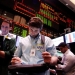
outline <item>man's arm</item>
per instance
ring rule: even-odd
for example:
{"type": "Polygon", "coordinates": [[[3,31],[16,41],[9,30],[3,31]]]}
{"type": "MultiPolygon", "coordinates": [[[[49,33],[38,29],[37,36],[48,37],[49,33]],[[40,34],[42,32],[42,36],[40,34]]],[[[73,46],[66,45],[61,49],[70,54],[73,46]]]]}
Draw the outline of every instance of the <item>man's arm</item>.
{"type": "Polygon", "coordinates": [[[50,63],[48,64],[55,65],[57,63],[58,59],[56,56],[56,51],[57,53],[56,48],[53,43],[51,39],[49,37],[45,37],[45,39],[46,51],[42,53],[44,60],[45,63],[50,63]]]}
{"type": "Polygon", "coordinates": [[[46,63],[49,63],[51,65],[56,65],[58,60],[59,59],[55,56],[51,56],[49,52],[43,52],[42,55],[44,59],[45,64],[46,63]]]}
{"type": "Polygon", "coordinates": [[[9,42],[10,46],[9,44],[9,50],[7,51],[5,51],[5,58],[10,58],[8,57],[12,58],[14,54],[14,52],[16,49],[16,40],[14,39],[10,39],[10,44],[9,42]]]}
{"type": "Polygon", "coordinates": [[[8,59],[12,57],[16,48],[16,47],[15,43],[16,45],[16,40],[14,39],[9,39],[9,43],[8,43],[4,45],[8,46],[6,45],[8,44],[9,48],[8,49],[4,48],[4,52],[3,50],[1,51],[0,52],[0,57],[5,58],[5,59],[8,58],[8,59]]]}
{"type": "Polygon", "coordinates": [[[1,50],[0,51],[0,56],[1,58],[5,58],[5,52],[1,50]]]}
{"type": "Polygon", "coordinates": [[[64,65],[58,64],[56,68],[59,69],[61,69],[65,71],[66,72],[70,70],[71,68],[72,70],[72,66],[73,68],[75,64],[74,59],[75,61],[75,57],[74,57],[70,55],[68,56],[66,56],[65,60],[63,64],[64,65]]]}

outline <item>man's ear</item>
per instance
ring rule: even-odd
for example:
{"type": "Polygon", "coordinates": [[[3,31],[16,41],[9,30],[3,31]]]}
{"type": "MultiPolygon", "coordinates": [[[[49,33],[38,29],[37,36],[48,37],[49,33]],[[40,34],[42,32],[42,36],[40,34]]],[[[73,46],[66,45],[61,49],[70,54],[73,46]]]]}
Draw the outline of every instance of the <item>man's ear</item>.
{"type": "Polygon", "coordinates": [[[9,30],[12,30],[12,28],[11,26],[9,30]]]}

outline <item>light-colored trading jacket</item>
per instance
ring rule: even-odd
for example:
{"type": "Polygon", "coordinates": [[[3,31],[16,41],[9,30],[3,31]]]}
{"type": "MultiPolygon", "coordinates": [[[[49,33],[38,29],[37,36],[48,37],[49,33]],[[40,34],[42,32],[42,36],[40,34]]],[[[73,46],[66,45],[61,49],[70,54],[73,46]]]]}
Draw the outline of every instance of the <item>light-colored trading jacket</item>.
{"type": "MultiPolygon", "coordinates": [[[[20,42],[18,47],[15,53],[15,55],[21,58],[22,62],[24,62],[26,64],[39,64],[44,62],[42,55],[42,52],[45,51],[45,50],[42,49],[41,38],[40,34],[37,38],[34,39],[29,36],[31,35],[26,36],[28,37],[23,38],[20,42]],[[35,55],[33,56],[31,56],[31,50],[34,46],[35,51],[35,55]]],[[[47,51],[51,53],[49,54],[54,55],[56,53],[56,49],[51,39],[50,38],[45,36],[45,44],[46,51],[47,51]]],[[[40,74],[41,75],[51,75],[48,73],[49,72],[40,74]]],[[[38,75],[38,74],[37,73],[37,75],[38,75]]]]}
{"type": "Polygon", "coordinates": [[[65,75],[75,75],[75,56],[70,50],[69,48],[64,54],[63,59],[62,58],[63,65],[58,64],[58,68],[63,70],[65,73],[65,75]]]}

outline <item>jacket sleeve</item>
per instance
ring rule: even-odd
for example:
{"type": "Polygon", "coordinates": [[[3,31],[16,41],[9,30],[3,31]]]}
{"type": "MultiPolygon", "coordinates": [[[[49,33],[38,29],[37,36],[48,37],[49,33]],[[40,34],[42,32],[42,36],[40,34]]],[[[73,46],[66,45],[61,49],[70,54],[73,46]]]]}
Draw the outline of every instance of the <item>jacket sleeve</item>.
{"type": "Polygon", "coordinates": [[[58,56],[56,55],[57,51],[56,48],[53,42],[49,37],[44,37],[47,39],[45,39],[46,51],[51,52],[49,53],[53,56],[58,56]]]}
{"type": "Polygon", "coordinates": [[[10,39],[9,42],[9,47],[6,51],[5,49],[5,59],[8,59],[9,60],[13,57],[15,49],[16,49],[16,39],[10,39]]]}
{"type": "Polygon", "coordinates": [[[66,57],[63,65],[59,64],[58,65],[58,69],[61,69],[65,71],[66,72],[67,72],[72,69],[73,65],[75,65],[75,61],[74,63],[75,58],[72,56],[70,55],[66,57]]]}

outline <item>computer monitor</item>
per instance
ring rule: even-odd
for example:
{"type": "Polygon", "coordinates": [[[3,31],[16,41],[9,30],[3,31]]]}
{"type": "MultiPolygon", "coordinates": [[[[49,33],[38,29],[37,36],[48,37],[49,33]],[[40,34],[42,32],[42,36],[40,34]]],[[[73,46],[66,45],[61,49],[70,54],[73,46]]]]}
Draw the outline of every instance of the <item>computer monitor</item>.
{"type": "Polygon", "coordinates": [[[61,36],[53,39],[52,40],[55,46],[57,46],[62,42],[64,42],[64,38],[65,37],[61,36]]]}
{"type": "Polygon", "coordinates": [[[66,43],[70,43],[75,42],[75,32],[70,32],[72,33],[65,34],[65,41],[66,43]]]}

